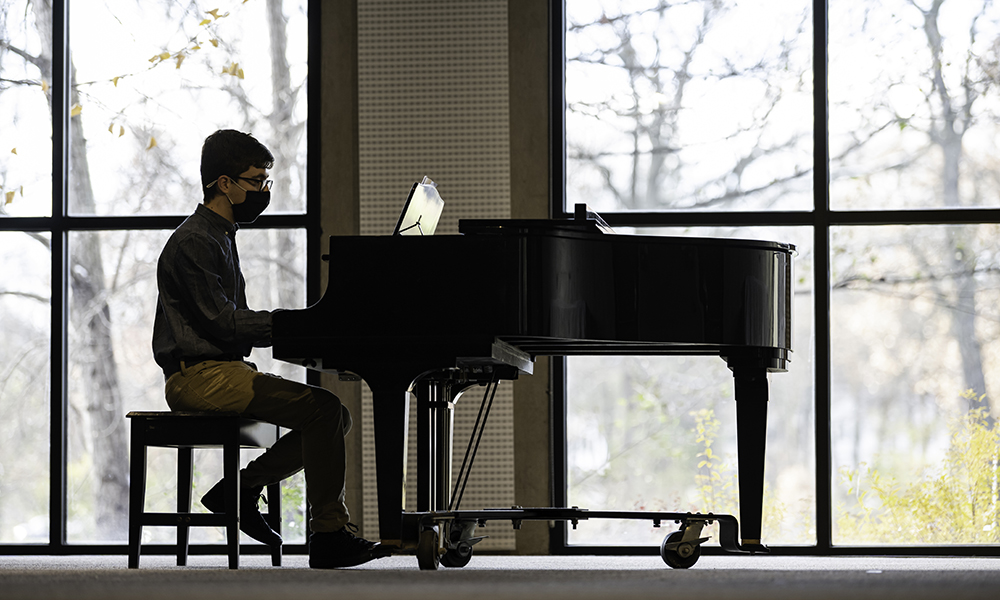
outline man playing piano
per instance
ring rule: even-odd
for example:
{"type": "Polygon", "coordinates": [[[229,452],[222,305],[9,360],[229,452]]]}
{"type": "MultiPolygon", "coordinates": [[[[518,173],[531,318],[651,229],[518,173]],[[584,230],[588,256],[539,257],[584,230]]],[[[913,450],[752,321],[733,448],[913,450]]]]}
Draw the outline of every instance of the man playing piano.
{"type": "MultiPolygon", "coordinates": [[[[241,530],[254,539],[272,546],[281,544],[281,537],[268,526],[257,508],[262,488],[304,469],[311,512],[309,550],[311,568],[349,567],[374,559],[376,544],[355,536],[345,501],[345,437],[352,425],[351,415],[332,392],[258,371],[253,364],[243,360],[253,348],[271,345],[272,313],[248,309],[235,238],[240,224],[253,222],[270,202],[267,171],[273,164],[273,154],[251,135],[232,130],[220,130],[207,137],[202,148],[201,171],[204,200],[170,237],[160,255],[157,268],[158,299],[155,314],[152,345],[155,361],[164,370],[166,403],[174,411],[236,411],[245,416],[279,425],[291,430],[241,472],[241,530]]],[[[216,513],[224,511],[222,480],[202,497],[203,506],[216,513]]]]}

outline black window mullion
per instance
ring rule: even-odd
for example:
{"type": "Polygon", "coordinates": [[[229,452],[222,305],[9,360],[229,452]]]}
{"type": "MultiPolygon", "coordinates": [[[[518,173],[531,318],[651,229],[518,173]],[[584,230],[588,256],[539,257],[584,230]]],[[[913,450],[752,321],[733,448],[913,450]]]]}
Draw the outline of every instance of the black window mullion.
{"type": "Polygon", "coordinates": [[[67,0],[55,0],[53,4],[52,93],[52,172],[51,245],[50,402],[50,452],[49,539],[52,550],[63,547],[67,540],[66,524],[67,520],[66,470],[67,460],[67,403],[66,384],[67,366],[66,329],[67,283],[67,254],[64,218],[66,214],[68,182],[69,102],[70,96],[68,14],[67,0]]]}
{"type": "Polygon", "coordinates": [[[821,553],[832,546],[832,523],[833,517],[832,494],[831,384],[830,307],[830,238],[829,234],[830,220],[828,118],[828,37],[827,0],[813,0],[814,181],[814,209],[813,238],[815,267],[813,280],[816,347],[814,361],[814,399],[816,514],[816,545],[821,553]]]}
{"type": "MultiPolygon", "coordinates": [[[[565,13],[565,0],[549,0],[549,108],[550,196],[549,217],[554,218],[564,218],[568,216],[566,209],[566,188],[565,167],[566,163],[565,102],[565,34],[566,30],[565,13]]],[[[568,412],[566,377],[566,357],[554,356],[550,358],[550,383],[553,393],[550,409],[551,460],[552,496],[552,506],[566,506],[568,502],[567,422],[568,412]]],[[[568,529],[564,521],[555,521],[549,539],[550,552],[554,554],[565,554],[569,550],[568,529]]]]}
{"type": "MultiPolygon", "coordinates": [[[[319,300],[322,263],[318,259],[322,252],[322,226],[319,218],[321,206],[320,158],[322,145],[320,111],[310,109],[307,121],[306,211],[308,218],[304,226],[306,230],[306,250],[308,259],[306,269],[306,298],[308,306],[319,300]]],[[[308,49],[307,62],[310,75],[321,72],[322,51],[321,36],[322,31],[321,2],[311,0],[308,4],[308,49]]],[[[315,84],[309,76],[310,84],[307,90],[308,107],[320,106],[321,85],[315,84]]]]}
{"type": "MultiPolygon", "coordinates": [[[[320,110],[310,110],[314,106],[321,106],[321,84],[308,85],[307,100],[310,108],[306,127],[307,145],[306,192],[306,204],[307,222],[303,224],[306,230],[306,251],[308,259],[306,266],[306,305],[310,306],[320,300],[323,263],[318,259],[322,255],[323,237],[321,218],[321,195],[320,162],[322,143],[320,110]]],[[[312,83],[312,74],[321,72],[322,49],[321,36],[322,31],[321,2],[317,0],[310,0],[308,6],[309,15],[308,28],[308,54],[307,59],[309,74],[308,80],[312,83]]],[[[306,369],[306,382],[312,385],[322,385],[320,373],[311,369],[306,369]]]]}
{"type": "Polygon", "coordinates": [[[549,5],[549,69],[550,171],[550,207],[549,214],[551,218],[564,218],[569,216],[566,210],[566,144],[565,123],[566,119],[565,82],[566,63],[565,42],[566,27],[565,14],[565,0],[550,0],[549,5]]]}

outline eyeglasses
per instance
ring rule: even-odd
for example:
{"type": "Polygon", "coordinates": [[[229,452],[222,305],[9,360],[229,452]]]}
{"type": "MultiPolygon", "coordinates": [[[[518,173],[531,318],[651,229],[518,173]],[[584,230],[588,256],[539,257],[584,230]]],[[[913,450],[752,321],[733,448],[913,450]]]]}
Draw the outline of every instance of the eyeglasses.
{"type": "Polygon", "coordinates": [[[270,188],[273,182],[269,179],[266,180],[253,178],[248,178],[240,176],[233,178],[250,182],[256,186],[258,191],[269,191],[270,188]]]}

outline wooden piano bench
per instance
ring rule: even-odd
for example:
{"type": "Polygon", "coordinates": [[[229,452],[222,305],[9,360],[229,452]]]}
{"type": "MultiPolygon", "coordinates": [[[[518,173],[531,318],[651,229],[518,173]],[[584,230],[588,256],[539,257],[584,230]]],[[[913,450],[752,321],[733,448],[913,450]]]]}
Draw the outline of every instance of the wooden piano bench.
{"type": "MultiPolygon", "coordinates": [[[[277,425],[240,417],[236,412],[130,412],[126,415],[131,421],[128,568],[138,568],[141,551],[142,526],[168,526],[177,528],[176,543],[177,566],[187,565],[189,528],[193,526],[225,527],[227,532],[227,550],[230,569],[238,569],[240,537],[238,510],[227,510],[225,514],[192,513],[193,449],[221,448],[223,453],[223,473],[226,483],[226,507],[239,507],[239,492],[240,448],[268,448],[278,439],[277,425]],[[146,460],[148,447],[177,448],[177,510],[173,513],[145,512],[146,460]]],[[[267,487],[268,511],[265,518],[273,529],[280,534],[280,484],[272,484],[267,487]]],[[[272,566],[281,565],[281,546],[271,550],[272,566]]]]}

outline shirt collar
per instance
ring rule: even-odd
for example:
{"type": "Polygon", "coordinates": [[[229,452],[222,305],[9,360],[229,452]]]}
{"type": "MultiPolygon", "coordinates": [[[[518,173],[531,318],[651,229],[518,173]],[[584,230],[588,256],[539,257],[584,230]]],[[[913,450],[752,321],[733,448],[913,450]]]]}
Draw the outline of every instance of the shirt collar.
{"type": "Polygon", "coordinates": [[[210,209],[201,202],[196,208],[195,214],[199,215],[207,220],[211,226],[220,230],[224,234],[231,237],[235,235],[239,228],[238,224],[229,222],[226,218],[218,214],[210,209]]]}

